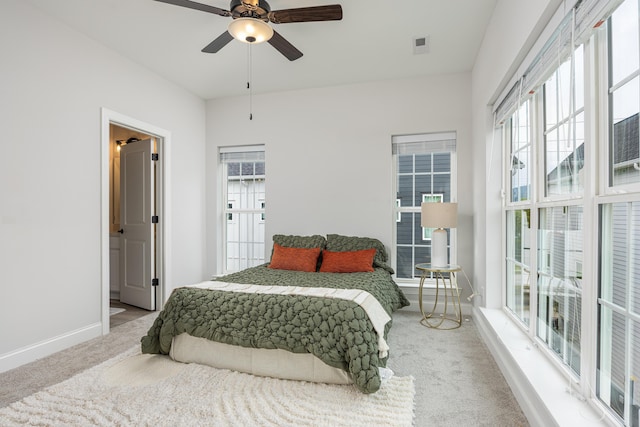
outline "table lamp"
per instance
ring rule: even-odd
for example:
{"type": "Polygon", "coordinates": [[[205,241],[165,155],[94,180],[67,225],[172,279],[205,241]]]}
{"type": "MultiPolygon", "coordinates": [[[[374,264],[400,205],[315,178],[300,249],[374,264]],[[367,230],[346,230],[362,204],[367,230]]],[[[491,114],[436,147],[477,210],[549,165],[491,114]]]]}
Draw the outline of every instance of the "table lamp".
{"type": "Polygon", "coordinates": [[[430,202],[421,204],[421,226],[425,228],[434,228],[431,238],[432,247],[431,252],[431,266],[442,267],[448,265],[447,241],[447,233],[443,228],[455,228],[457,225],[457,203],[449,203],[430,202]]]}

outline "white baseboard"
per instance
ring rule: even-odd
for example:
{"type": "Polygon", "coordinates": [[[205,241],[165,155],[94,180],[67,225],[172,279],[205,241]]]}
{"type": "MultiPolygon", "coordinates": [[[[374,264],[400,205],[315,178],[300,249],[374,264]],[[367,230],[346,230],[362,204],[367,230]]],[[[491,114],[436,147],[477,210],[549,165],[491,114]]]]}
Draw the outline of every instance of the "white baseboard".
{"type": "Polygon", "coordinates": [[[102,335],[102,323],[95,323],[68,333],[57,336],[19,349],[11,352],[0,355],[0,373],[7,371],[50,355],[86,341],[102,335]]]}
{"type": "Polygon", "coordinates": [[[565,426],[578,425],[582,427],[591,426],[616,425],[607,413],[599,412],[585,400],[578,398],[577,392],[568,393],[568,380],[534,344],[524,332],[518,328],[502,310],[478,308],[473,310],[473,317],[480,336],[488,348],[510,387],[523,412],[533,427],[565,426]]]}

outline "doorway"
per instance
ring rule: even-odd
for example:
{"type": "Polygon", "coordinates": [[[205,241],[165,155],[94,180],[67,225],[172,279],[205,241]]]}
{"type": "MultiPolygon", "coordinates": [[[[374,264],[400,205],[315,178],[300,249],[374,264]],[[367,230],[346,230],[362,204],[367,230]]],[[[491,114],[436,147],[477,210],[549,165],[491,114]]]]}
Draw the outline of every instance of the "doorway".
{"type": "Polygon", "coordinates": [[[167,205],[168,194],[166,158],[170,136],[169,132],[154,126],[103,108],[102,113],[102,216],[102,293],[101,314],[103,334],[109,333],[110,325],[122,324],[122,318],[133,319],[146,312],[120,303],[120,290],[123,280],[128,283],[122,268],[128,269],[119,254],[124,252],[120,241],[126,241],[120,214],[121,208],[126,208],[126,197],[120,195],[120,153],[126,152],[125,146],[134,147],[135,141],[141,143],[151,141],[152,152],[156,153],[153,161],[149,160],[155,186],[155,190],[149,192],[151,207],[148,220],[153,216],[153,223],[150,230],[152,246],[149,256],[151,265],[148,269],[150,273],[146,275],[140,288],[146,288],[153,303],[144,308],[154,310],[161,310],[164,299],[166,286],[164,278],[168,276],[167,250],[168,220],[169,216],[167,205]],[[112,313],[117,319],[116,323],[112,320],[112,313]]]}

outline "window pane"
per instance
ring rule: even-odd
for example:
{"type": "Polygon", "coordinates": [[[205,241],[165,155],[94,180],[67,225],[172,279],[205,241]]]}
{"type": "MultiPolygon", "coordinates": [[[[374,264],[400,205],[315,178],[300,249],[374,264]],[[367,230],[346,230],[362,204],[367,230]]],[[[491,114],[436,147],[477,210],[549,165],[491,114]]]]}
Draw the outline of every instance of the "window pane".
{"type": "Polygon", "coordinates": [[[443,194],[443,202],[451,202],[451,178],[449,173],[445,175],[434,175],[433,180],[433,190],[432,190],[434,194],[443,194]]]}
{"type": "Polygon", "coordinates": [[[639,68],[638,23],[638,2],[631,0],[627,0],[614,12],[611,18],[611,38],[610,42],[611,50],[611,69],[612,73],[611,80],[613,86],[634,72],[639,68]]]}
{"type": "Polygon", "coordinates": [[[435,153],[433,156],[433,172],[450,172],[451,168],[451,157],[450,153],[435,153]]]}
{"type": "Polygon", "coordinates": [[[415,263],[413,259],[413,251],[412,247],[397,246],[396,251],[397,261],[397,265],[395,270],[397,277],[402,278],[414,278],[414,269],[415,263]]]}
{"type": "Polygon", "coordinates": [[[639,80],[637,77],[621,87],[612,94],[612,141],[611,168],[613,176],[613,185],[617,185],[640,181],[640,142],[638,128],[638,114],[640,110],[639,87],[639,80]]]}
{"type": "Polygon", "coordinates": [[[428,173],[432,172],[432,158],[431,154],[427,154],[423,155],[415,155],[415,173],[428,173]]]}
{"type": "Polygon", "coordinates": [[[401,173],[413,173],[413,155],[398,155],[398,172],[401,173]]]}
{"type": "Polygon", "coordinates": [[[529,221],[530,215],[530,210],[507,211],[507,252],[506,267],[507,271],[506,294],[506,305],[522,322],[528,325],[530,309],[530,263],[531,229],[529,221]]]}
{"type": "Polygon", "coordinates": [[[574,53],[574,80],[571,79],[571,58],[561,64],[557,70],[544,85],[545,133],[545,196],[581,193],[583,187],[580,173],[584,163],[584,115],[582,111],[584,102],[584,80],[583,49],[581,45],[574,53]]]}
{"type": "Polygon", "coordinates": [[[529,110],[530,106],[530,101],[525,101],[509,120],[510,126],[509,132],[506,138],[509,138],[511,149],[511,202],[517,202],[529,199],[532,172],[530,159],[531,153],[531,135],[529,110]]]}
{"type": "Polygon", "coordinates": [[[625,321],[624,316],[606,307],[601,306],[599,320],[600,325],[599,338],[599,356],[597,372],[597,394],[600,399],[617,413],[620,417],[624,418],[625,384],[625,368],[626,362],[625,339],[625,321]]]}
{"type": "Polygon", "coordinates": [[[581,320],[583,224],[582,207],[571,206],[540,209],[540,223],[538,233],[538,315],[537,335],[576,373],[580,374],[580,330],[581,320]]]}
{"type": "Polygon", "coordinates": [[[234,221],[226,221],[227,227],[226,231],[227,239],[227,263],[226,265],[227,271],[237,271],[261,264],[265,262],[264,253],[265,249],[264,240],[264,221],[261,220],[261,214],[257,213],[233,213],[234,221]]]}
{"type": "Polygon", "coordinates": [[[415,186],[416,190],[415,195],[414,206],[418,207],[421,205],[422,201],[423,194],[432,194],[432,175],[415,175],[415,186]]]}
{"type": "Polygon", "coordinates": [[[610,116],[609,123],[610,129],[609,184],[614,186],[640,182],[640,152],[638,130],[638,114],[640,110],[640,92],[638,76],[628,80],[640,69],[639,54],[639,47],[638,2],[633,0],[627,0],[615,11],[608,22],[610,34],[609,41],[609,56],[610,116]]]}
{"type": "Polygon", "coordinates": [[[413,206],[413,175],[400,175],[397,180],[397,199],[400,200],[400,207],[409,207],[413,206]]]}
{"type": "Polygon", "coordinates": [[[414,213],[401,213],[400,215],[401,221],[396,222],[397,226],[397,235],[396,237],[398,245],[413,245],[413,219],[414,213]]]}
{"type": "Polygon", "coordinates": [[[598,348],[599,352],[598,367],[598,397],[615,411],[622,419],[629,420],[634,412],[638,416],[638,403],[636,386],[640,367],[640,326],[633,316],[638,314],[640,294],[638,285],[640,278],[640,202],[622,202],[602,205],[600,209],[600,258],[599,325],[598,348]],[[627,407],[630,413],[626,414],[627,407]]]}

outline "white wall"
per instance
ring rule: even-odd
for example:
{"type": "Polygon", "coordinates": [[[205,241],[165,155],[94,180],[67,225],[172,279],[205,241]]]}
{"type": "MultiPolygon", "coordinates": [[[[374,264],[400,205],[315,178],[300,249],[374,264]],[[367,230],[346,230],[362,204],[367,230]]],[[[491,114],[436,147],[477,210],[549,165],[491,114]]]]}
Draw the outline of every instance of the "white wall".
{"type": "Polygon", "coordinates": [[[17,355],[25,361],[40,348],[40,356],[61,342],[64,347],[76,339],[86,339],[100,330],[101,314],[101,140],[101,111],[102,107],[170,131],[172,135],[170,168],[172,199],[172,275],[169,286],[202,280],[204,268],[204,201],[205,103],[200,99],[51,19],[19,0],[3,0],[0,10],[0,131],[0,290],[0,362],[17,355]]]}
{"type": "MultiPolygon", "coordinates": [[[[217,146],[266,144],[266,209],[268,254],[273,234],[322,234],[335,233],[379,238],[390,249],[392,238],[392,208],[395,198],[392,186],[391,135],[429,132],[456,131],[458,136],[459,262],[470,275],[473,270],[472,247],[472,177],[470,95],[470,74],[456,74],[398,81],[390,81],[277,93],[253,96],[253,120],[249,121],[249,98],[245,97],[212,100],[207,102],[207,156],[208,184],[216,184],[217,146]]],[[[208,190],[207,242],[208,246],[208,274],[219,273],[215,250],[218,239],[216,215],[216,185],[209,185],[208,190]]]]}
{"type": "Polygon", "coordinates": [[[516,70],[559,4],[561,0],[530,1],[518,0],[499,0],[493,14],[475,63],[472,75],[472,94],[473,172],[474,240],[473,257],[475,261],[475,272],[473,281],[483,294],[483,299],[479,304],[491,308],[501,307],[502,289],[501,284],[502,272],[501,262],[502,240],[501,206],[502,174],[502,142],[499,135],[493,135],[492,105],[505,87],[510,87],[511,80],[516,70]]]}

